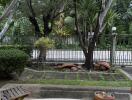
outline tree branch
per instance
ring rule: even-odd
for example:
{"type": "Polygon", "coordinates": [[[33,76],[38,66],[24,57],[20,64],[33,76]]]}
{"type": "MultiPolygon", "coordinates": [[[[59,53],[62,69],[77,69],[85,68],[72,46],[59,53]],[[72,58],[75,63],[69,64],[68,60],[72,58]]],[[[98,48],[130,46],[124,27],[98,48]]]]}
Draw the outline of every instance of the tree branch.
{"type": "Polygon", "coordinates": [[[2,15],[1,17],[0,15],[0,21],[4,19],[5,17],[9,16],[12,9],[14,9],[15,5],[17,4],[18,0],[13,0],[8,7],[9,8],[6,8],[2,15]]]}
{"type": "Polygon", "coordinates": [[[10,25],[13,21],[12,17],[13,19],[13,13],[10,13],[10,15],[7,21],[8,22],[6,22],[4,27],[0,33],[0,40],[8,30],[10,26],[10,25]]]}
{"type": "Polygon", "coordinates": [[[77,5],[76,4],[77,0],[74,0],[74,4],[75,12],[75,23],[76,31],[79,36],[80,45],[82,49],[85,54],[87,53],[87,50],[84,45],[82,37],[83,37],[80,30],[79,26],[78,22],[79,24],[77,14],[77,5]]]}
{"type": "Polygon", "coordinates": [[[104,20],[110,7],[113,1],[114,0],[108,0],[104,10],[100,12],[99,21],[100,29],[102,27],[104,20]]]}
{"type": "Polygon", "coordinates": [[[53,16],[53,20],[54,19],[60,15],[62,13],[64,13],[68,10],[64,10],[57,13],[57,14],[53,16]]]}
{"type": "Polygon", "coordinates": [[[99,33],[102,33],[106,26],[106,22],[105,24],[103,24],[99,31],[99,33]]]}
{"type": "Polygon", "coordinates": [[[31,22],[35,29],[35,36],[38,38],[42,36],[40,35],[42,35],[40,30],[39,25],[36,19],[36,15],[34,10],[32,6],[32,0],[26,0],[27,4],[28,7],[31,13],[31,15],[29,15],[29,21],[31,22]]]}
{"type": "Polygon", "coordinates": [[[30,1],[26,0],[27,4],[28,7],[32,15],[32,16],[36,17],[36,15],[32,6],[32,0],[28,0],[30,1]]]}

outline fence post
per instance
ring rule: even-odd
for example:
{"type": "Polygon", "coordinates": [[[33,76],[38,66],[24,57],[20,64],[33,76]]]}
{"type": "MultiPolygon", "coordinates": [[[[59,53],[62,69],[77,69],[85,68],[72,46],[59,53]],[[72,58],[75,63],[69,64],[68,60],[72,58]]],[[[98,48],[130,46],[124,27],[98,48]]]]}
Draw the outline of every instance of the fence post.
{"type": "Polygon", "coordinates": [[[116,50],[116,38],[117,34],[116,31],[116,27],[112,27],[112,32],[111,41],[112,39],[111,44],[110,57],[110,63],[113,68],[114,66],[116,54],[115,52],[116,50]]]}

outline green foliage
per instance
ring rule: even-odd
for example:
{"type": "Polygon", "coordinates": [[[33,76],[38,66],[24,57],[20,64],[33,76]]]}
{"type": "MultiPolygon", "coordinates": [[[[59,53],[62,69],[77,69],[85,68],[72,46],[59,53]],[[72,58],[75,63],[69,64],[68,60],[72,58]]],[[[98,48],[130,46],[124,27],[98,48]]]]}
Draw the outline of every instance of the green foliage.
{"type": "Polygon", "coordinates": [[[34,45],[35,45],[35,47],[39,48],[44,47],[48,48],[46,49],[54,47],[54,41],[50,39],[47,37],[42,37],[40,38],[36,41],[34,45]]]}
{"type": "Polygon", "coordinates": [[[58,35],[62,37],[71,36],[74,32],[72,28],[71,30],[71,27],[66,25],[61,28],[61,29],[56,27],[54,28],[54,32],[58,35]]]}
{"type": "Polygon", "coordinates": [[[132,23],[130,23],[129,28],[129,33],[132,33],[132,23]]]}
{"type": "Polygon", "coordinates": [[[132,16],[132,14],[130,6],[130,1],[132,0],[116,0],[116,4],[114,8],[113,6],[114,11],[115,9],[116,11],[119,15],[118,19],[116,19],[114,23],[115,25],[116,27],[117,25],[117,30],[118,34],[129,34],[129,25],[132,21],[131,22],[132,16]]]}
{"type": "Polygon", "coordinates": [[[100,3],[96,0],[81,0],[78,4],[78,8],[77,6],[78,9],[78,13],[80,17],[80,21],[85,21],[80,23],[83,23],[81,24],[87,23],[88,27],[95,27],[97,18],[99,16],[97,16],[100,9],[99,6],[100,3]]]}
{"type": "Polygon", "coordinates": [[[63,12],[60,16],[60,19],[59,20],[55,22],[55,26],[53,28],[53,32],[62,37],[64,37],[72,35],[74,33],[74,29],[75,25],[74,26],[75,21],[74,18],[73,18],[69,16],[65,17],[63,12]]]}
{"type": "MultiPolygon", "coordinates": [[[[29,45],[31,45],[33,40],[34,32],[33,28],[31,27],[31,23],[29,21],[27,17],[22,17],[18,18],[17,16],[13,16],[15,17],[14,23],[12,28],[11,26],[11,32],[7,32],[6,35],[10,37],[12,37],[13,40],[12,40],[14,44],[29,45]]],[[[17,13],[19,13],[18,11],[17,13]]]]}
{"type": "Polygon", "coordinates": [[[64,21],[65,21],[65,23],[68,27],[69,25],[69,29],[70,28],[73,30],[75,26],[74,23],[75,23],[75,19],[73,17],[67,16],[64,21]]]}
{"type": "MultiPolygon", "coordinates": [[[[17,12],[17,16],[19,17],[23,16],[28,18],[29,19],[31,23],[30,24],[32,25],[32,29],[29,29],[34,31],[34,27],[38,26],[39,27],[38,30],[40,30],[39,34],[41,34],[43,36],[49,35],[49,32],[50,34],[52,30],[51,26],[53,26],[55,21],[61,13],[59,12],[63,11],[63,7],[69,9],[67,6],[69,3],[66,3],[70,0],[26,0],[26,3],[25,0],[22,0],[20,1],[21,5],[19,7],[19,15],[17,12]],[[37,21],[36,25],[34,25],[35,23],[33,22],[33,18],[31,22],[31,17],[32,17],[34,16],[37,21]],[[32,11],[30,8],[33,8],[32,11]],[[31,2],[32,7],[30,5],[31,2]]],[[[34,33],[36,33],[37,35],[36,29],[35,32],[31,32],[34,33]]]]}
{"type": "Polygon", "coordinates": [[[0,0],[0,4],[3,6],[4,6],[12,0],[0,0]]]}
{"type": "Polygon", "coordinates": [[[115,18],[116,20],[119,16],[117,12],[116,12],[112,9],[111,8],[107,14],[106,19],[105,18],[107,26],[111,29],[111,28],[114,24],[115,18]]]}
{"type": "Polygon", "coordinates": [[[29,18],[23,17],[19,17],[21,18],[16,18],[14,22],[13,33],[14,36],[18,36],[16,35],[20,36],[22,35],[25,36],[23,35],[29,36],[33,36],[34,35],[33,32],[34,34],[32,27],[31,28],[31,24],[28,19],[29,18]]]}
{"type": "Polygon", "coordinates": [[[13,49],[1,49],[0,52],[0,76],[1,78],[5,77],[9,77],[10,74],[14,72],[18,73],[19,74],[23,71],[25,66],[26,66],[28,58],[28,55],[22,51],[21,50],[13,49]]]}
{"type": "Polygon", "coordinates": [[[30,55],[30,54],[32,50],[32,46],[28,45],[1,45],[0,48],[0,50],[4,49],[8,50],[6,49],[18,49],[23,51],[29,55],[30,55]]]}

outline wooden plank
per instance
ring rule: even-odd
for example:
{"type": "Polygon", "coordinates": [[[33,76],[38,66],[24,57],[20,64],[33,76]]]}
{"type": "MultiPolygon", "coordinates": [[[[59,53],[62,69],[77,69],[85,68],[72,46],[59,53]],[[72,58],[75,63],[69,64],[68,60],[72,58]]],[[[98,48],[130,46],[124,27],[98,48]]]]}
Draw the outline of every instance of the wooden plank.
{"type": "Polygon", "coordinates": [[[20,90],[27,94],[30,94],[30,92],[22,87],[19,87],[19,89],[22,89],[20,90]]]}
{"type": "Polygon", "coordinates": [[[14,92],[17,94],[15,95],[20,95],[20,94],[16,88],[11,89],[15,91],[14,92]]]}
{"type": "Polygon", "coordinates": [[[16,96],[12,93],[11,89],[10,89],[6,91],[10,94],[11,98],[12,97],[16,96]]]}
{"type": "Polygon", "coordinates": [[[14,92],[15,90],[17,94],[20,95],[21,95],[21,93],[17,88],[13,88],[14,90],[14,92]]]}
{"type": "Polygon", "coordinates": [[[27,90],[26,92],[23,88],[19,87],[17,88],[21,93],[22,94],[27,94],[27,90]]]}
{"type": "Polygon", "coordinates": [[[16,98],[12,98],[12,100],[19,98],[24,98],[24,97],[29,95],[29,92],[24,90],[21,86],[20,87],[16,87],[15,89],[18,93],[19,91],[19,95],[16,96],[16,98]]]}
{"type": "Polygon", "coordinates": [[[15,87],[13,88],[7,89],[0,91],[1,97],[1,99],[0,100],[15,100],[26,97],[27,96],[30,94],[28,91],[20,86],[19,87],[15,87]]]}
{"type": "Polygon", "coordinates": [[[17,96],[22,96],[23,94],[24,93],[20,90],[19,89],[18,87],[16,88],[15,89],[19,95],[17,96]]]}
{"type": "Polygon", "coordinates": [[[9,100],[7,96],[5,95],[4,94],[2,90],[1,95],[1,99],[0,100],[9,100]]]}
{"type": "Polygon", "coordinates": [[[19,94],[14,90],[14,89],[13,87],[11,90],[15,97],[16,96],[19,94]]]}
{"type": "Polygon", "coordinates": [[[4,96],[0,99],[3,100],[9,100],[9,97],[6,95],[2,95],[4,96]]]}
{"type": "Polygon", "coordinates": [[[4,94],[2,94],[4,97],[5,98],[8,100],[9,100],[10,96],[11,97],[9,93],[6,91],[1,92],[4,94]]]}

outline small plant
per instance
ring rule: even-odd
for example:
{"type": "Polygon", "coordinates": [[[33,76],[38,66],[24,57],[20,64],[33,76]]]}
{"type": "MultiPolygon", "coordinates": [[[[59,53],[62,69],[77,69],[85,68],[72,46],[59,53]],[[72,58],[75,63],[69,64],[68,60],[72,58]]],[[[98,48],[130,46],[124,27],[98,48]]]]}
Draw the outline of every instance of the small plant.
{"type": "Polygon", "coordinates": [[[36,41],[34,45],[36,46],[34,47],[40,48],[45,47],[47,49],[54,47],[54,41],[46,37],[42,37],[40,38],[36,41]]]}
{"type": "Polygon", "coordinates": [[[35,45],[35,47],[39,49],[40,53],[39,55],[39,59],[42,60],[42,58],[45,62],[46,58],[46,53],[47,49],[49,49],[53,47],[54,47],[54,41],[50,39],[47,37],[42,37],[40,38],[36,41],[34,45],[35,45]]]}

